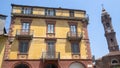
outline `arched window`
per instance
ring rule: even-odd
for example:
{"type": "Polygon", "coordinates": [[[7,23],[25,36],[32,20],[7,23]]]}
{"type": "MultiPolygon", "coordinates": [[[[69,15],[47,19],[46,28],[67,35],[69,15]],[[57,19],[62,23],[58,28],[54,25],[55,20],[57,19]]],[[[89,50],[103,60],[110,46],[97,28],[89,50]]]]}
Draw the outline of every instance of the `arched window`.
{"type": "Polygon", "coordinates": [[[114,59],[110,62],[113,64],[119,63],[117,59],[114,59]]]}
{"type": "Polygon", "coordinates": [[[105,26],[110,27],[110,24],[108,23],[105,24],[107,25],[105,26]]]}
{"type": "Polygon", "coordinates": [[[70,68],[85,68],[83,65],[83,64],[76,62],[72,63],[69,67],[70,68]]]}
{"type": "Polygon", "coordinates": [[[14,67],[15,68],[29,68],[29,66],[25,64],[19,64],[14,67]]]}

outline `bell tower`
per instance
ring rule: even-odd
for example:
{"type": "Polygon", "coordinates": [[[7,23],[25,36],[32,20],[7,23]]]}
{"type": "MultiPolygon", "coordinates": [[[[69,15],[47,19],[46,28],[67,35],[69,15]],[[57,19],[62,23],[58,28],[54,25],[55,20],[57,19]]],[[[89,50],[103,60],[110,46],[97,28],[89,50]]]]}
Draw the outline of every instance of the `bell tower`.
{"type": "Polygon", "coordinates": [[[116,31],[115,33],[112,25],[110,14],[109,16],[108,12],[105,12],[107,11],[103,8],[102,10],[101,19],[104,29],[105,33],[105,35],[108,45],[109,52],[118,51],[119,51],[119,47],[116,39],[116,31]]]}

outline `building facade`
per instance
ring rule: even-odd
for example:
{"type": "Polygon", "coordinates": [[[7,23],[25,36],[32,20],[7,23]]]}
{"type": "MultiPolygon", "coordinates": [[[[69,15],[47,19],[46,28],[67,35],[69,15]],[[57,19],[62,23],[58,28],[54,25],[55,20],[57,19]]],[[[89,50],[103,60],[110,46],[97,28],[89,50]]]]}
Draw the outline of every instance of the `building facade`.
{"type": "Polygon", "coordinates": [[[96,66],[95,64],[96,68],[120,68],[120,53],[119,48],[116,37],[116,33],[113,28],[110,15],[108,14],[104,8],[103,8],[102,12],[102,16],[101,16],[103,27],[104,27],[105,35],[108,45],[109,53],[101,58],[97,60],[96,61],[96,66]]]}
{"type": "Polygon", "coordinates": [[[42,7],[36,6],[18,5],[12,4],[11,24],[10,25],[9,37],[8,38],[9,42],[6,46],[4,57],[4,61],[2,67],[3,68],[93,68],[92,63],[91,53],[90,48],[90,44],[88,36],[87,27],[88,23],[88,19],[86,16],[86,11],[82,10],[71,9],[61,8],[62,7],[58,8],[42,7]]]}
{"type": "Polygon", "coordinates": [[[5,27],[6,17],[8,16],[0,14],[0,68],[1,68],[3,58],[5,46],[8,36],[7,37],[5,27]]]}

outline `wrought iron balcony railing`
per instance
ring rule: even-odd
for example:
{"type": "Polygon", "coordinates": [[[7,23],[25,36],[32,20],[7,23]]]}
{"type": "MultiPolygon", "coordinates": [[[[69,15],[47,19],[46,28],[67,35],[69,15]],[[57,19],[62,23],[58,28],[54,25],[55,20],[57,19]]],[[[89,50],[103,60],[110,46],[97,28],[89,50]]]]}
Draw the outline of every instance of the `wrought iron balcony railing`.
{"type": "Polygon", "coordinates": [[[71,31],[67,33],[67,39],[71,41],[72,40],[81,40],[83,35],[81,32],[71,32],[71,31]]]}
{"type": "Polygon", "coordinates": [[[60,52],[52,52],[54,53],[48,52],[43,52],[42,55],[42,59],[45,60],[59,60],[60,58],[60,52]]]}
{"type": "Polygon", "coordinates": [[[23,38],[27,37],[31,37],[32,38],[33,37],[33,33],[34,31],[30,29],[17,29],[16,31],[16,35],[19,39],[19,37],[25,37],[23,38]]]}

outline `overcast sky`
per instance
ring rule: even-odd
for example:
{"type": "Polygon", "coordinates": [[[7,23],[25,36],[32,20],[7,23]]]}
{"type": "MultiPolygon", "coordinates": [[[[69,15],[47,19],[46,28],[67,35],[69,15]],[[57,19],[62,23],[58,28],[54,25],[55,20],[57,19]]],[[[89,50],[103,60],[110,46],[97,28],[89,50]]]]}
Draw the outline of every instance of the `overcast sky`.
{"type": "Polygon", "coordinates": [[[37,6],[54,7],[58,8],[59,7],[65,8],[76,9],[86,10],[86,11],[89,16],[90,21],[89,22],[88,28],[90,43],[91,47],[92,55],[95,55],[96,58],[100,58],[102,56],[107,54],[108,52],[108,48],[106,39],[104,35],[103,24],[102,26],[101,20],[101,16],[102,6],[100,5],[104,4],[104,8],[105,8],[112,18],[112,22],[115,32],[116,30],[116,35],[118,43],[119,45],[120,43],[120,6],[119,8],[120,4],[120,0],[1,0],[0,3],[0,14],[3,14],[8,16],[6,21],[6,25],[5,25],[7,29],[9,28],[11,12],[11,3],[15,4],[26,5],[37,6]]]}

